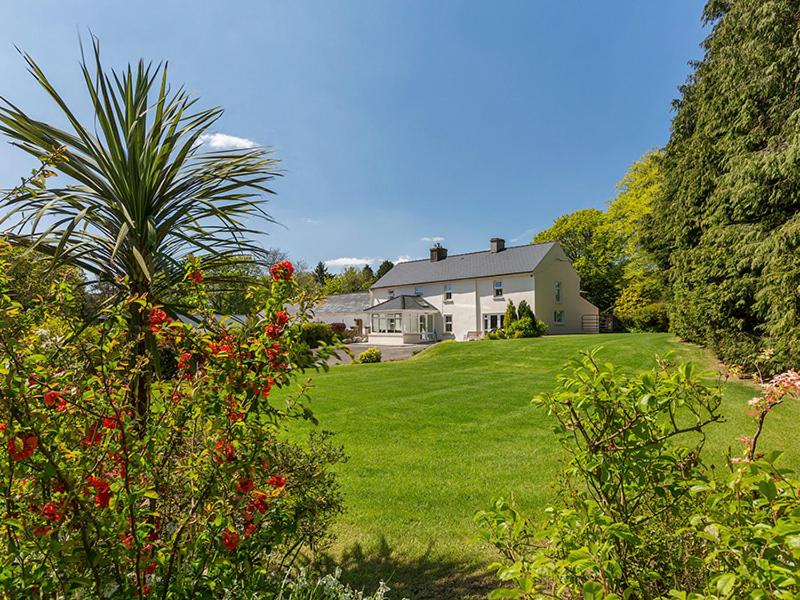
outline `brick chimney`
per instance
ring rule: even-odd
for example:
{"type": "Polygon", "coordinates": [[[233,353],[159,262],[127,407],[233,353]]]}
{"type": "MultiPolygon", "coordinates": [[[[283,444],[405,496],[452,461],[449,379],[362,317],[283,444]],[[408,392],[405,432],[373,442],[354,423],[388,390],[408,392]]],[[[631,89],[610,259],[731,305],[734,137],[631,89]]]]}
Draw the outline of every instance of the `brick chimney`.
{"type": "Polygon", "coordinates": [[[437,242],[430,250],[430,262],[437,262],[443,260],[447,257],[447,249],[443,247],[437,242]]]}
{"type": "Polygon", "coordinates": [[[505,248],[505,240],[501,238],[492,238],[490,241],[490,249],[491,253],[497,253],[503,251],[505,248]]]}

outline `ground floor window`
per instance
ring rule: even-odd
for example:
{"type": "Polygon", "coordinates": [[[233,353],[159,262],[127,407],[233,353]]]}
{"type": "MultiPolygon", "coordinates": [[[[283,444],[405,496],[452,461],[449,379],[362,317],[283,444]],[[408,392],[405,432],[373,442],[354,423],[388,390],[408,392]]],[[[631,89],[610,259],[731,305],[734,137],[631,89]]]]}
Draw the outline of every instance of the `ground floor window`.
{"type": "Polygon", "coordinates": [[[433,314],[420,314],[419,317],[419,333],[428,333],[433,331],[434,327],[433,318],[433,314]]]}
{"type": "Polygon", "coordinates": [[[402,313],[381,313],[372,315],[372,327],[371,331],[374,333],[402,333],[402,313]]]}
{"type": "Polygon", "coordinates": [[[451,315],[444,315],[444,332],[447,333],[452,333],[453,331],[453,316],[451,315]]]}
{"type": "Polygon", "coordinates": [[[503,328],[504,314],[500,313],[501,314],[483,314],[483,327],[484,331],[492,331],[503,328]]]}
{"type": "Polygon", "coordinates": [[[555,311],[554,312],[554,319],[553,319],[555,324],[564,324],[565,320],[564,310],[557,310],[555,311]]]}

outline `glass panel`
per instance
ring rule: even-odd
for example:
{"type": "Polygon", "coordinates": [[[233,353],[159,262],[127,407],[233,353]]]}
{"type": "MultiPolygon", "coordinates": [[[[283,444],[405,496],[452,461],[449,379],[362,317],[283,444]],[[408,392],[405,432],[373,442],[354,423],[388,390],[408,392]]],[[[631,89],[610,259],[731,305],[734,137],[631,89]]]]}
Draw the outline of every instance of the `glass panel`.
{"type": "Polygon", "coordinates": [[[503,294],[503,292],[502,281],[495,281],[494,284],[494,294],[496,297],[504,295],[503,294]]]}

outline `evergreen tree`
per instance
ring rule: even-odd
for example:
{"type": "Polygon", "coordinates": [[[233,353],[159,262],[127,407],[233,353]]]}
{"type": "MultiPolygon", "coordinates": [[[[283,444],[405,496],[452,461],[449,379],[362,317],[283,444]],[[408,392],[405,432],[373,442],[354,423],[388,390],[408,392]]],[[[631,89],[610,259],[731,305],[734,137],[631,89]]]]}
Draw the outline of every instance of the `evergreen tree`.
{"type": "Polygon", "coordinates": [[[800,71],[800,0],[712,0],[706,6],[705,19],[714,26],[704,44],[705,54],[683,88],[663,162],[664,176],[663,192],[657,197],[645,242],[666,274],[670,289],[669,308],[671,328],[683,338],[712,346],[724,361],[747,365],[763,349],[773,355],[770,370],[800,366],[800,149],[800,96],[797,92],[800,71]]]}
{"type": "Polygon", "coordinates": [[[516,308],[513,301],[509,300],[505,313],[504,318],[504,328],[506,328],[512,324],[513,322],[517,321],[517,313],[516,308]]]}
{"type": "Polygon", "coordinates": [[[377,279],[379,279],[387,273],[394,267],[394,263],[389,260],[384,260],[379,266],[376,275],[377,279]]]}
{"type": "Polygon", "coordinates": [[[367,289],[375,282],[376,278],[375,274],[373,270],[370,265],[365,265],[362,270],[362,275],[365,287],[367,289]]]}
{"type": "Polygon", "coordinates": [[[535,316],[533,311],[530,306],[526,300],[522,300],[519,305],[517,312],[517,318],[522,319],[525,317],[530,317],[535,322],[535,316]]]}
{"type": "Polygon", "coordinates": [[[319,261],[316,266],[313,272],[316,283],[321,287],[325,286],[326,282],[332,277],[326,266],[322,261],[319,261]]]}

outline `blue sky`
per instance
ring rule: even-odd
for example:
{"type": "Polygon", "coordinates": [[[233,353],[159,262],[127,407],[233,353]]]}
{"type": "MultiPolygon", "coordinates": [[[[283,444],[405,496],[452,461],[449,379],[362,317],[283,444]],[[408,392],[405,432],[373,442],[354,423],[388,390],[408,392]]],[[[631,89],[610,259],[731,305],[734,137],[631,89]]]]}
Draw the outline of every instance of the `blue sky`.
{"type": "MultiPolygon", "coordinates": [[[[702,1],[649,2],[507,1],[490,2],[349,0],[345,2],[286,0],[224,2],[42,0],[10,3],[3,10],[4,24],[0,47],[0,93],[41,119],[57,114],[27,74],[13,44],[31,53],[73,104],[87,106],[78,71],[78,35],[91,29],[101,40],[105,62],[115,67],[139,59],[169,60],[173,83],[184,83],[206,106],[219,105],[227,110],[215,131],[273,147],[286,175],[275,183],[269,212],[283,225],[267,227],[262,241],[312,265],[323,259],[335,265],[386,258],[425,256],[432,239],[441,239],[451,253],[484,249],[492,236],[523,244],[560,214],[585,207],[603,207],[630,163],[668,140],[672,102],[690,70],[686,62],[700,57],[702,1]]],[[[33,166],[30,159],[4,143],[0,145],[0,187],[8,187],[33,166]]]]}

